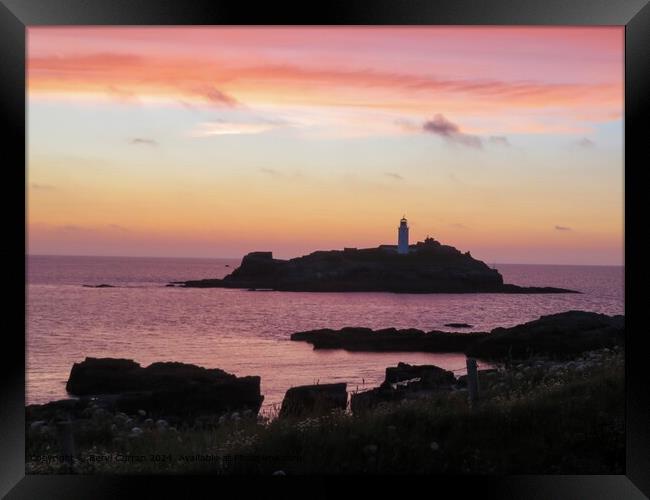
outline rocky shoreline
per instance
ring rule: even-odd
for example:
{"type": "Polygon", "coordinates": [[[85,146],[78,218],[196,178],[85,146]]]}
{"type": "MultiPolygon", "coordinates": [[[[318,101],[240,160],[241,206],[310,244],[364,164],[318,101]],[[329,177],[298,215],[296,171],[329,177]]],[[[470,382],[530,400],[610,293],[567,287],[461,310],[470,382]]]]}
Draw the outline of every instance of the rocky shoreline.
{"type": "MultiPolygon", "coordinates": [[[[257,383],[257,395],[233,392],[229,400],[222,392],[219,396],[220,405],[212,406],[214,397],[194,405],[178,392],[158,391],[157,405],[151,406],[153,392],[146,393],[127,391],[112,394],[100,393],[26,407],[26,424],[30,435],[40,434],[54,435],[58,422],[72,422],[77,430],[84,431],[98,426],[120,438],[136,438],[146,429],[172,433],[187,426],[205,428],[218,426],[227,421],[247,419],[261,422],[268,418],[259,414],[262,398],[257,383]]],[[[360,415],[382,404],[427,398],[443,393],[467,392],[467,375],[459,375],[434,365],[411,365],[401,362],[396,366],[386,368],[385,379],[380,386],[363,391],[348,391],[345,383],[296,386],[288,389],[276,418],[304,418],[315,415],[323,415],[333,411],[345,411],[348,406],[352,414],[360,415]]],[[[554,376],[569,370],[583,371],[591,368],[609,356],[622,354],[622,349],[618,346],[587,351],[569,360],[558,360],[541,356],[498,367],[478,370],[478,380],[482,391],[503,386],[506,379],[520,376],[519,371],[528,375],[534,372],[540,377],[554,376]]],[[[74,365],[122,364],[125,360],[87,358],[85,362],[74,365]]],[[[205,369],[185,364],[184,368],[205,369]]],[[[77,373],[72,380],[79,378],[79,368],[77,373]]]]}
{"type": "Polygon", "coordinates": [[[487,338],[490,334],[486,332],[472,332],[464,333],[458,332],[432,331],[426,332],[416,329],[399,329],[391,328],[376,330],[360,327],[345,327],[339,330],[321,329],[294,333],[290,337],[292,341],[304,341],[313,345],[314,349],[343,349],[349,351],[376,352],[463,352],[479,340],[487,338]]]}
{"type": "MultiPolygon", "coordinates": [[[[130,359],[87,358],[82,362],[73,364],[66,387],[70,394],[79,398],[27,406],[27,423],[94,418],[99,414],[126,415],[135,422],[138,415],[146,415],[153,421],[161,420],[177,425],[218,419],[227,413],[257,417],[264,398],[260,391],[260,376],[237,377],[219,369],[208,369],[184,363],[160,362],[144,367],[130,359]]],[[[507,368],[518,360],[545,359],[560,362],[576,358],[594,350],[621,350],[624,345],[624,317],[577,311],[546,316],[511,328],[497,328],[489,332],[473,332],[469,333],[387,329],[374,331],[367,328],[324,329],[292,334],[291,340],[309,342],[317,349],[344,349],[352,351],[389,351],[464,352],[468,356],[502,363],[507,368]]],[[[401,363],[396,367],[388,367],[384,384],[354,401],[353,407],[369,406],[366,401],[392,401],[402,399],[414,391],[423,394],[443,387],[461,389],[464,382],[453,374],[433,365],[412,366],[401,363]],[[402,384],[409,379],[414,385],[402,384]]],[[[346,408],[347,400],[346,384],[323,384],[311,386],[292,387],[288,390],[279,415],[285,417],[346,408]]],[[[483,372],[482,378],[493,372],[483,372]]]]}
{"type": "Polygon", "coordinates": [[[27,473],[236,473],[271,474],[329,472],[388,472],[422,470],[434,473],[622,473],[624,461],[623,403],[624,317],[574,311],[542,317],[514,328],[498,328],[489,333],[429,332],[389,329],[375,332],[364,328],[295,333],[294,340],[309,341],[317,347],[357,350],[399,349],[446,349],[462,345],[467,355],[491,359],[489,368],[477,370],[476,379],[432,365],[399,364],[387,367],[382,385],[362,391],[348,389],[347,383],[328,383],[288,388],[281,406],[261,412],[260,376],[238,377],[219,369],[208,369],[184,363],[158,362],[145,367],[129,359],[88,358],[72,367],[66,388],[76,398],[25,407],[27,473]],[[477,446],[487,455],[478,457],[469,446],[477,446]],[[233,457],[246,457],[246,461],[233,463],[233,457]],[[260,457],[275,457],[263,462],[260,457]]]}
{"type": "Polygon", "coordinates": [[[624,316],[616,316],[580,311],[568,311],[563,313],[543,316],[538,319],[510,328],[496,328],[489,332],[448,332],[435,330],[427,332],[416,329],[388,329],[376,330],[358,327],[347,327],[339,330],[325,329],[297,332],[291,335],[291,340],[309,342],[316,349],[342,349],[350,351],[381,352],[387,351],[404,352],[462,352],[470,356],[482,359],[502,360],[510,358],[521,359],[536,355],[543,355],[560,358],[573,356],[587,350],[624,344],[624,316]]]}
{"type": "Polygon", "coordinates": [[[106,398],[93,396],[41,405],[29,405],[26,410],[26,469],[29,474],[76,473],[246,473],[279,475],[324,472],[411,472],[415,470],[444,473],[622,473],[624,450],[623,352],[619,346],[590,350],[570,359],[558,360],[540,356],[478,371],[479,399],[475,405],[468,402],[467,377],[432,365],[410,365],[403,363],[387,368],[384,382],[379,387],[361,392],[346,391],[346,384],[323,384],[290,388],[277,418],[270,419],[249,409],[197,416],[163,417],[147,410],[123,411],[107,405],[106,398]]]}

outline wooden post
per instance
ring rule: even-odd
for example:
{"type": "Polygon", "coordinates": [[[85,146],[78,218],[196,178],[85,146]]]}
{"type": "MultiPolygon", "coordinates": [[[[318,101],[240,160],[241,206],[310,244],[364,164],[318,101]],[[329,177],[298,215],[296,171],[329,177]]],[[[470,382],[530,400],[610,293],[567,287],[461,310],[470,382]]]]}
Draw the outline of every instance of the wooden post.
{"type": "Polygon", "coordinates": [[[56,423],[57,434],[62,454],[66,463],[72,466],[73,458],[75,452],[74,447],[74,441],[72,429],[72,422],[68,421],[62,421],[56,423]]]}
{"type": "Polygon", "coordinates": [[[469,396],[469,401],[472,406],[478,401],[479,397],[478,375],[477,370],[477,361],[473,358],[466,358],[467,372],[467,384],[469,396]]]}

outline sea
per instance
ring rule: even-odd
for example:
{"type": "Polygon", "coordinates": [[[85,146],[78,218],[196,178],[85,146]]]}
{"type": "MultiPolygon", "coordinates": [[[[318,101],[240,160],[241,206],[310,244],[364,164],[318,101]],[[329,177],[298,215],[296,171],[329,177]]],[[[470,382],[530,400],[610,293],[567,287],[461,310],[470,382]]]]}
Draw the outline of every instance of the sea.
{"type": "Polygon", "coordinates": [[[89,357],[131,358],[144,366],[157,361],[180,361],[210,368],[220,368],[238,376],[260,375],[265,408],[277,407],[289,387],[306,384],[346,382],[350,392],[367,390],[383,382],[386,367],[402,362],[413,364],[434,364],[459,374],[465,373],[465,356],[461,353],[365,353],[336,350],[315,350],[307,343],[289,340],[291,333],[313,329],[361,326],[376,329],[385,327],[451,330],[445,323],[468,323],[473,327],[461,331],[488,331],[498,326],[509,327],[549,314],[572,310],[583,310],[609,314],[624,314],[624,266],[594,266],[494,264],[507,282],[525,286],[551,286],[579,290],[582,294],[479,294],[311,293],[165,287],[171,281],[223,277],[239,265],[240,259],[49,256],[33,255],[27,257],[26,347],[26,404],[38,404],[70,397],[64,388],[72,365],[89,357]],[[90,288],[82,285],[110,284],[113,288],[90,288]]]}

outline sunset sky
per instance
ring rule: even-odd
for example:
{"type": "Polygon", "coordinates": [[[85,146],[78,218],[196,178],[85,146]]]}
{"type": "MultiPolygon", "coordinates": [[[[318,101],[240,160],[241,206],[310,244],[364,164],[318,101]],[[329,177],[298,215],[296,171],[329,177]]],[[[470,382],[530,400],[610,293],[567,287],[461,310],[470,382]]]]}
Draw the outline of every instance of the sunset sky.
{"type": "Polygon", "coordinates": [[[490,263],[623,264],[623,122],[624,28],[452,27],[356,28],[129,28],[29,27],[28,32],[28,162],[27,171],[28,251],[33,254],[234,257],[256,250],[269,250],[279,257],[292,257],[316,250],[395,243],[399,219],[405,214],[410,221],[412,242],[430,235],[490,263]]]}

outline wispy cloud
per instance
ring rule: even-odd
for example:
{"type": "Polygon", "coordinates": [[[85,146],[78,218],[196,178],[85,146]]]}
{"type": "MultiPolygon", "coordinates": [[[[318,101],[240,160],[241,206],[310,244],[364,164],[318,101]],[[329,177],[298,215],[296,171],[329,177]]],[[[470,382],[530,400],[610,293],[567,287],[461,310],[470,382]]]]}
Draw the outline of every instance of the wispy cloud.
{"type": "Polygon", "coordinates": [[[196,106],[189,102],[183,99],[177,99],[178,104],[179,104],[185,108],[192,111],[197,111],[196,106]]]}
{"type": "Polygon", "coordinates": [[[197,137],[204,137],[224,135],[251,134],[257,134],[278,128],[283,127],[291,126],[291,124],[283,120],[272,117],[266,117],[239,111],[228,112],[228,118],[220,118],[198,124],[189,133],[190,136],[197,137]]]}
{"type": "Polygon", "coordinates": [[[385,174],[384,175],[398,181],[404,180],[404,177],[399,174],[391,172],[385,172],[385,174]]]}
{"type": "Polygon", "coordinates": [[[449,227],[456,229],[467,229],[467,226],[461,223],[455,222],[457,223],[453,223],[449,224],[449,227]]]}
{"type": "Polygon", "coordinates": [[[238,63],[227,57],[220,59],[212,54],[210,58],[164,56],[152,57],[104,52],[100,53],[59,57],[43,54],[29,57],[30,73],[53,86],[65,87],[66,81],[72,80],[89,85],[99,81],[122,82],[121,88],[128,85],[142,90],[148,87],[185,89],[189,93],[201,95],[206,98],[224,104],[238,102],[216,87],[234,81],[264,81],[268,83],[288,85],[306,85],[323,87],[398,88],[411,92],[459,93],[494,99],[506,99],[510,102],[528,106],[542,106],[543,102],[565,103],[585,96],[620,94],[620,88],[610,83],[557,83],[521,80],[505,80],[479,78],[441,78],[433,74],[390,71],[378,69],[352,69],[335,66],[317,68],[310,64],[273,63],[260,65],[249,59],[238,63]]]}
{"type": "Polygon", "coordinates": [[[123,103],[128,104],[137,104],[140,102],[136,93],[131,91],[120,88],[114,85],[108,85],[106,88],[106,93],[112,98],[123,103]]]}
{"type": "Polygon", "coordinates": [[[428,133],[440,136],[449,142],[457,143],[466,146],[474,148],[481,149],[483,145],[482,141],[480,137],[463,133],[457,124],[451,122],[441,114],[436,114],[433,119],[425,122],[422,126],[422,130],[428,133]]]}
{"type": "Polygon", "coordinates": [[[574,143],[574,145],[580,148],[589,149],[591,149],[595,147],[595,142],[586,137],[584,137],[574,143]]]}
{"type": "Polygon", "coordinates": [[[197,125],[190,133],[191,136],[198,137],[205,137],[225,135],[252,134],[258,134],[272,129],[276,126],[265,123],[243,123],[227,122],[213,121],[211,122],[204,122],[197,125]]]}
{"type": "MultiPolygon", "coordinates": [[[[354,109],[383,109],[415,117],[419,109],[440,109],[441,104],[447,106],[447,113],[466,116],[481,114],[491,117],[506,110],[517,110],[543,112],[550,108],[562,110],[565,127],[573,130],[582,125],[576,118],[587,113],[591,121],[620,119],[621,86],[619,81],[596,82],[592,79],[570,83],[547,81],[543,79],[519,79],[521,72],[485,76],[479,71],[459,77],[447,72],[444,64],[419,67],[403,63],[379,64],[375,67],[349,66],[340,63],[349,59],[348,51],[343,49],[338,60],[338,43],[332,46],[334,56],[316,65],[313,53],[296,43],[295,50],[275,52],[271,47],[263,60],[254,50],[216,51],[179,42],[178,46],[193,51],[183,56],[163,49],[152,54],[134,44],[128,50],[141,51],[137,54],[118,53],[114,47],[126,33],[113,40],[102,40],[101,45],[106,49],[81,55],[69,49],[56,56],[44,49],[29,51],[29,95],[43,93],[67,94],[73,98],[105,91],[124,101],[165,99],[227,108],[264,106],[270,102],[328,108],[334,105],[354,109]]],[[[546,123],[532,120],[530,124],[505,120],[507,127],[548,130],[546,123]]],[[[41,47],[47,47],[47,39],[53,33],[49,30],[30,39],[30,43],[40,40],[41,47]]],[[[264,35],[272,46],[274,39],[264,35]]],[[[477,140],[465,139],[475,145],[477,140]]]]}
{"type": "Polygon", "coordinates": [[[450,180],[451,181],[456,184],[463,186],[466,185],[465,181],[452,172],[448,176],[450,180]]]}
{"type": "Polygon", "coordinates": [[[241,104],[236,99],[213,86],[209,85],[200,85],[192,88],[192,92],[197,95],[204,98],[211,103],[219,106],[232,107],[236,107],[241,104]]]}
{"type": "Polygon", "coordinates": [[[158,146],[159,144],[156,140],[148,138],[141,138],[137,137],[139,138],[134,138],[130,139],[129,143],[133,145],[141,145],[158,146]]]}
{"type": "Polygon", "coordinates": [[[86,226],[71,224],[56,226],[52,226],[53,230],[65,233],[77,233],[81,234],[88,233],[99,234],[104,233],[106,235],[107,231],[116,232],[127,232],[131,231],[127,227],[113,223],[105,224],[90,226],[86,226]]]}
{"type": "Polygon", "coordinates": [[[489,136],[488,141],[492,144],[506,147],[510,147],[511,145],[507,137],[503,136],[489,136]]]}
{"type": "Polygon", "coordinates": [[[67,232],[74,232],[87,231],[92,229],[76,225],[70,224],[66,224],[68,225],[59,226],[57,229],[67,232]]]}
{"type": "Polygon", "coordinates": [[[276,170],[271,168],[270,168],[263,167],[259,168],[259,171],[267,175],[274,177],[282,177],[283,175],[282,173],[276,170]]]}
{"type": "Polygon", "coordinates": [[[35,190],[52,190],[56,189],[54,185],[36,183],[32,183],[31,182],[30,187],[35,190]]]}
{"type": "Polygon", "coordinates": [[[555,228],[555,230],[560,231],[572,231],[572,228],[565,226],[556,225],[555,228]]]}
{"type": "Polygon", "coordinates": [[[257,169],[260,173],[264,175],[274,179],[281,180],[289,182],[301,182],[305,180],[305,176],[301,171],[297,170],[292,171],[288,170],[278,170],[273,168],[265,167],[261,167],[257,169]]]}

